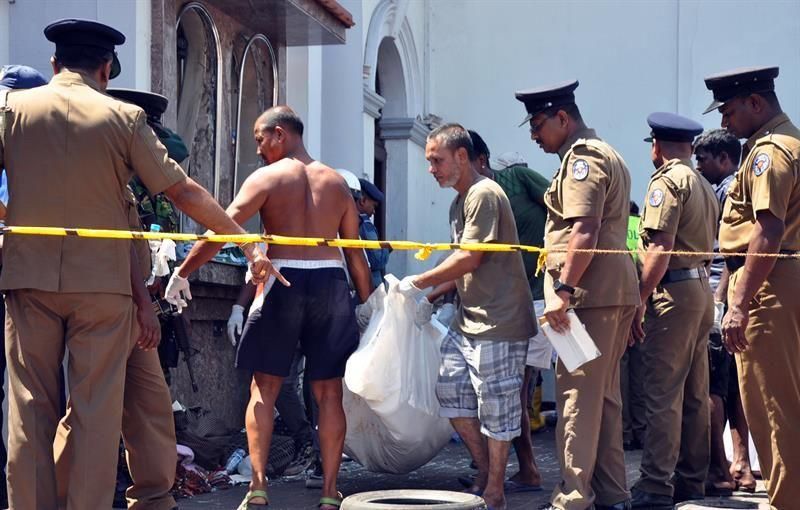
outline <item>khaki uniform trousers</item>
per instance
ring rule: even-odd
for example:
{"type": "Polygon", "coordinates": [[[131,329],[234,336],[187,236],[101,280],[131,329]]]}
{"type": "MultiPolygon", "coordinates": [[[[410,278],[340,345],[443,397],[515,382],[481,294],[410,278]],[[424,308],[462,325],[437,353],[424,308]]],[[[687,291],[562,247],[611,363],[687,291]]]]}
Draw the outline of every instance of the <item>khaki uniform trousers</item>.
{"type": "Polygon", "coordinates": [[[630,499],[626,487],[626,474],[622,441],[622,419],[620,385],[620,361],[626,347],[635,308],[631,306],[608,307],[575,309],[576,314],[601,352],[601,356],[589,362],[570,374],[559,360],[556,370],[556,393],[558,412],[558,421],[556,435],[562,480],[554,489],[551,500],[553,505],[564,510],[586,510],[594,504],[611,505],[630,499]]]}
{"type": "Polygon", "coordinates": [[[125,366],[129,354],[134,316],[132,297],[118,294],[56,293],[28,289],[7,291],[6,344],[9,378],[9,445],[8,478],[10,508],[17,510],[52,510],[58,508],[53,446],[59,419],[70,433],[72,447],[66,507],[71,510],[110,508],[113,499],[124,386],[125,366]],[[62,418],[59,410],[60,388],[59,371],[66,347],[71,351],[67,368],[70,396],[68,413],[62,418]]]}
{"type": "Polygon", "coordinates": [[[709,331],[713,323],[713,297],[707,279],[703,278],[672,283],[657,287],[647,305],[644,328],[643,359],[645,367],[645,395],[647,410],[647,426],[640,470],[641,476],[634,488],[653,494],[672,496],[676,493],[685,496],[702,497],[710,458],[709,373],[707,348],[709,331]]]}
{"type": "MultiPolygon", "coordinates": [[[[139,510],[171,510],[177,506],[169,492],[174,483],[177,461],[176,442],[170,392],[163,375],[157,351],[144,351],[134,346],[127,363],[125,381],[122,424],[122,434],[126,449],[128,467],[134,484],[127,490],[128,508],[139,510]]],[[[63,508],[67,498],[66,490],[70,477],[70,466],[68,461],[71,457],[72,443],[69,430],[61,424],[58,429],[55,444],[56,465],[59,496],[59,506],[63,508]]],[[[134,341],[139,333],[134,332],[134,341]]]]}
{"type": "MultiPolygon", "coordinates": [[[[800,300],[797,295],[800,284],[800,260],[779,260],[751,303],[746,337],[750,346],[742,353],[736,355],[742,401],[746,417],[760,461],[762,475],[770,498],[770,504],[780,510],[790,510],[800,507],[800,440],[798,434],[800,423],[800,300]]],[[[743,273],[741,269],[731,276],[729,299],[743,273]]]]}
{"type": "Polygon", "coordinates": [[[134,348],[127,365],[123,411],[122,433],[126,449],[127,464],[134,484],[126,491],[129,510],[170,510],[178,506],[169,492],[174,485],[177,461],[176,438],[170,391],[166,383],[157,350],[145,351],[134,348]]]}

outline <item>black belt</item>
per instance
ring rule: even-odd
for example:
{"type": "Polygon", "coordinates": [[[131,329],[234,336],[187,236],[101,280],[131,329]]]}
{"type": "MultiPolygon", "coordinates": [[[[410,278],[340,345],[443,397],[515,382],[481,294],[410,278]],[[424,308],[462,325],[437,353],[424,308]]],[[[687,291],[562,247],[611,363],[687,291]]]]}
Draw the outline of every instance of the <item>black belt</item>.
{"type": "MultiPolygon", "coordinates": [[[[727,268],[731,274],[739,269],[744,266],[746,258],[746,254],[740,254],[738,255],[725,255],[725,264],[727,268]]],[[[792,255],[796,255],[800,254],[800,251],[796,250],[780,250],[779,253],[782,254],[792,255]]]]}
{"type": "Polygon", "coordinates": [[[695,267],[697,268],[667,270],[660,282],[659,285],[661,285],[683,281],[705,278],[708,276],[704,267],[695,267]]]}

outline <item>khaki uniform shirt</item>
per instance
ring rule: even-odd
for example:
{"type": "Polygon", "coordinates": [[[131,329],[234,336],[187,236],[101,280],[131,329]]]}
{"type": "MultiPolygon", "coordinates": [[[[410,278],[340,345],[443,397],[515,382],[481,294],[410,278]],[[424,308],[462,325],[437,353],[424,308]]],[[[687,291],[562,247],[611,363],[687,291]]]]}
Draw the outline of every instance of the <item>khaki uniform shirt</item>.
{"type": "Polygon", "coordinates": [[[757,131],[745,144],[743,153],[747,155],[729,188],[728,198],[725,203],[719,239],[720,251],[742,253],[747,250],[758,211],[769,211],[784,222],[785,228],[780,250],[800,250],[800,131],[785,114],[779,114],[757,131]]]}
{"type": "MultiPolygon", "coordinates": [[[[146,122],[146,116],[141,108],[103,94],[93,80],[81,74],[65,71],[55,76],[48,85],[8,95],[8,105],[11,110],[5,130],[5,143],[0,146],[0,164],[6,168],[10,195],[7,225],[112,229],[129,229],[129,208],[127,184],[135,172],[152,193],[158,193],[186,178],[181,168],[167,156],[167,152],[146,122]]],[[[53,292],[97,292],[130,295],[130,241],[44,236],[7,235],[4,248],[4,270],[0,279],[1,289],[35,289],[53,292]]]]}
{"type": "MultiPolygon", "coordinates": [[[[694,169],[691,160],[672,159],[666,162],[654,172],[649,183],[639,228],[642,247],[646,249],[650,243],[652,231],[660,231],[674,236],[674,251],[712,252],[717,232],[717,220],[719,216],[719,204],[710,183],[694,169]]],[[[713,258],[708,255],[699,256],[671,255],[667,269],[688,269],[704,265],[713,258]]]]}
{"type": "MultiPolygon", "coordinates": [[[[520,252],[484,252],[478,269],[455,280],[461,304],[456,326],[463,335],[475,340],[518,341],[527,340],[537,333],[531,293],[520,252]]],[[[518,244],[518,237],[513,213],[508,199],[500,186],[492,180],[482,177],[463,194],[459,194],[450,206],[450,220],[454,242],[463,243],[487,243],[518,244]]]]}
{"type": "MultiPolygon", "coordinates": [[[[611,146],[597,137],[594,130],[586,129],[567,140],[559,151],[562,163],[545,195],[545,201],[548,207],[548,218],[545,230],[545,247],[549,250],[567,248],[574,219],[581,217],[595,217],[601,220],[596,249],[609,249],[626,250],[628,221],[630,205],[630,175],[623,159],[611,146]]],[[[578,283],[570,304],[577,308],[636,305],[640,303],[636,271],[632,259],[627,253],[606,255],[596,254],[578,283]]],[[[556,298],[552,288],[553,280],[558,278],[566,259],[566,252],[548,254],[544,296],[549,303],[556,298]]]]}

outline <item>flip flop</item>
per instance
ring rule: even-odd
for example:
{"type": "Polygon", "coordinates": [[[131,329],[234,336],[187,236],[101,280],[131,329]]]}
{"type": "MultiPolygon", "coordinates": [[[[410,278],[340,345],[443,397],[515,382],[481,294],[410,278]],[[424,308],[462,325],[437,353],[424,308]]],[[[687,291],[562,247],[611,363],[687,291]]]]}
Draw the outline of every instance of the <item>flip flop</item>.
{"type": "Polygon", "coordinates": [[[337,508],[340,508],[343,500],[343,495],[339,491],[336,498],[330,497],[321,497],[318,504],[318,508],[322,508],[324,506],[329,506],[337,508]]]}
{"type": "Polygon", "coordinates": [[[259,510],[267,508],[269,504],[269,501],[267,496],[267,492],[263,490],[252,490],[247,492],[237,510],[259,510]],[[256,498],[262,498],[267,502],[264,504],[249,503],[251,500],[256,498]]]}
{"type": "Polygon", "coordinates": [[[541,485],[537,485],[527,484],[510,480],[506,480],[504,483],[504,493],[517,493],[534,492],[538,492],[543,490],[541,485]]]}

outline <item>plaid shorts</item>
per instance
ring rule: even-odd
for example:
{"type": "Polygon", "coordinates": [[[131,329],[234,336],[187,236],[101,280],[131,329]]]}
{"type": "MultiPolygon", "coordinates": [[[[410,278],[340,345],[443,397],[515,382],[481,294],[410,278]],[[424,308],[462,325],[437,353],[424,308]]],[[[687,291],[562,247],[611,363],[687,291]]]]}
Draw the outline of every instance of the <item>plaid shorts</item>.
{"type": "Polygon", "coordinates": [[[522,411],[520,394],[528,345],[528,341],[472,340],[451,329],[442,343],[441,350],[442,357],[436,389],[437,396],[440,404],[440,416],[450,418],[478,418],[481,425],[481,432],[488,437],[502,441],[509,441],[521,434],[521,415],[522,411]]]}

